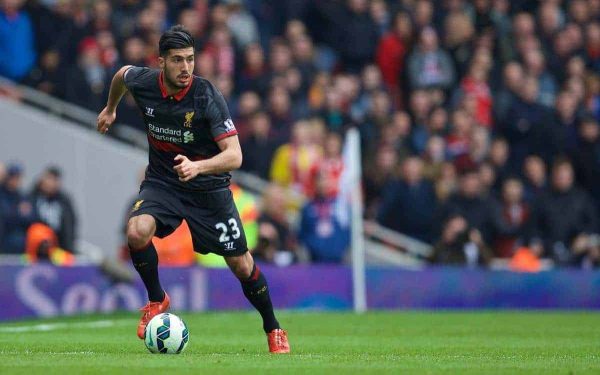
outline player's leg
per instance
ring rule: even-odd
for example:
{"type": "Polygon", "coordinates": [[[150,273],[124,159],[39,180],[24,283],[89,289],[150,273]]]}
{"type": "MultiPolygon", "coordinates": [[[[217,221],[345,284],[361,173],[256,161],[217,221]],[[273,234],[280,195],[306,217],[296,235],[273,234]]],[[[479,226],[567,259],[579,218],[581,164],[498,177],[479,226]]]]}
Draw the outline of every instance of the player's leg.
{"type": "Polygon", "coordinates": [[[152,243],[152,239],[156,231],[156,222],[153,216],[147,214],[143,214],[138,216],[134,216],[129,219],[127,227],[127,239],[131,257],[134,267],[140,276],[147,290],[149,302],[160,302],[164,300],[164,292],[160,283],[158,272],[158,256],[155,248],[152,243]]]}
{"type": "Polygon", "coordinates": [[[224,257],[225,261],[231,270],[240,281],[245,296],[259,313],[263,320],[263,328],[267,336],[269,347],[271,353],[281,354],[290,352],[290,345],[287,338],[287,332],[280,327],[273,310],[273,305],[269,291],[269,286],[265,277],[248,251],[241,255],[224,257]]]}
{"type": "Polygon", "coordinates": [[[281,328],[275,316],[271,300],[267,281],[260,269],[254,262],[253,258],[249,252],[245,252],[244,254],[235,256],[225,256],[224,258],[228,266],[240,281],[244,295],[260,314],[263,320],[263,328],[268,338],[269,352],[278,354],[289,353],[290,349],[286,331],[281,328]]]}
{"type": "Polygon", "coordinates": [[[243,292],[246,297],[261,315],[263,322],[263,328],[266,333],[281,328],[275,316],[271,300],[267,281],[260,269],[254,262],[253,258],[248,251],[243,254],[238,256],[229,256],[223,257],[231,270],[240,281],[243,292]]]}
{"type": "Polygon", "coordinates": [[[263,328],[267,333],[280,328],[278,322],[275,317],[266,279],[254,261],[248,250],[246,238],[239,214],[233,200],[231,191],[227,190],[196,195],[195,207],[189,209],[185,218],[190,228],[196,251],[203,252],[211,252],[223,256],[228,266],[240,281],[245,296],[261,315],[263,320],[263,328]]]}
{"type": "Polygon", "coordinates": [[[141,339],[145,339],[145,330],[148,323],[153,317],[168,310],[170,303],[168,295],[163,289],[160,283],[158,271],[158,255],[152,242],[152,238],[156,231],[156,222],[153,216],[146,214],[130,217],[127,228],[127,236],[131,259],[147,290],[149,301],[141,310],[143,313],[137,328],[137,336],[141,339]]]}
{"type": "Polygon", "coordinates": [[[143,281],[148,293],[149,301],[142,309],[143,313],[136,333],[140,339],[144,338],[146,325],[154,316],[167,310],[170,303],[168,295],[163,289],[160,283],[158,269],[158,254],[152,242],[153,236],[164,237],[173,232],[181,223],[181,203],[174,194],[159,187],[143,183],[139,197],[131,211],[127,227],[127,239],[133,264],[143,281]]]}
{"type": "Polygon", "coordinates": [[[204,253],[211,252],[223,256],[230,269],[240,281],[244,294],[249,301],[259,312],[263,320],[263,327],[268,336],[269,350],[273,353],[289,353],[289,346],[286,332],[280,328],[278,321],[275,317],[266,278],[255,263],[248,249],[244,230],[230,190],[195,195],[185,218],[191,230],[195,250],[204,253]]]}

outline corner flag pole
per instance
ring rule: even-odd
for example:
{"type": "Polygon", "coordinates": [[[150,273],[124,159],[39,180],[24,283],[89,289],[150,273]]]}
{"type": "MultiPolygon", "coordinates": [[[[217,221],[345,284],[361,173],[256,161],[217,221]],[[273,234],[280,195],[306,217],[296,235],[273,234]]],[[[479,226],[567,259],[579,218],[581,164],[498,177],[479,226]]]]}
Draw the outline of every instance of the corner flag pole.
{"type": "Polygon", "coordinates": [[[360,136],[357,129],[353,128],[348,131],[346,141],[344,156],[344,168],[348,168],[351,176],[350,203],[351,225],[351,246],[353,293],[353,299],[354,311],[361,314],[367,310],[366,286],[365,267],[365,249],[363,227],[363,206],[361,190],[361,163],[360,136]]]}

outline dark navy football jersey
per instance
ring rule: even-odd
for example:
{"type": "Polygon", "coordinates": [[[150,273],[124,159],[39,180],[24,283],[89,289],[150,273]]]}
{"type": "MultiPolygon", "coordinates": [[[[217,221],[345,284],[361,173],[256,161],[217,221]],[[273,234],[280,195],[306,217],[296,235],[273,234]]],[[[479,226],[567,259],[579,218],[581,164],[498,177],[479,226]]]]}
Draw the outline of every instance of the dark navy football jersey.
{"type": "Polygon", "coordinates": [[[189,182],[180,182],[177,173],[173,168],[177,163],[174,159],[177,154],[182,154],[194,161],[210,158],[221,152],[216,141],[238,134],[231,119],[227,105],[221,93],[211,82],[195,75],[190,84],[175,95],[168,96],[163,83],[161,70],[142,67],[132,67],[125,72],[125,85],[133,96],[142,113],[146,127],[149,146],[149,163],[146,173],[146,180],[153,181],[186,190],[199,191],[209,191],[221,189],[229,186],[230,174],[199,175],[189,182]]]}

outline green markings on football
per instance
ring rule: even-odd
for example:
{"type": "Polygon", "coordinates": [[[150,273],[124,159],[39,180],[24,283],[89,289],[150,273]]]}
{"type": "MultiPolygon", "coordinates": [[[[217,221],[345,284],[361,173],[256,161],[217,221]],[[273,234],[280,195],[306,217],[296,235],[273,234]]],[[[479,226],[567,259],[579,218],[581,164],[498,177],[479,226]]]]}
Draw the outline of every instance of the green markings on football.
{"type": "MultiPolygon", "coordinates": [[[[278,312],[277,316],[283,328],[287,329],[291,346],[291,355],[269,355],[260,317],[256,312],[219,312],[192,314],[176,311],[185,321],[186,328],[181,329],[181,342],[173,349],[176,353],[186,336],[193,335],[180,355],[152,355],[146,349],[143,341],[136,337],[139,314],[95,315],[0,324],[0,374],[127,374],[239,374],[243,373],[270,374],[348,374],[522,374],[600,374],[600,314],[589,312],[521,312],[499,311],[469,312],[370,312],[366,314],[334,313],[278,312]]],[[[173,314],[169,313],[169,343],[175,333],[173,314]]],[[[149,338],[157,346],[157,333],[149,338]]]]}

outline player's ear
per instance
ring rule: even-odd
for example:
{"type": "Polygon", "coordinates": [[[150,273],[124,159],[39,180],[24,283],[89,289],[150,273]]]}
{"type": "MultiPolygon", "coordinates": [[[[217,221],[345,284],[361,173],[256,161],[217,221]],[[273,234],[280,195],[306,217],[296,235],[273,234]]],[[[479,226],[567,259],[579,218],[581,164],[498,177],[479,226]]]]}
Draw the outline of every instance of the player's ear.
{"type": "Polygon", "coordinates": [[[165,67],[165,58],[160,56],[158,57],[159,67],[162,69],[166,68],[165,67]]]}

